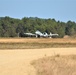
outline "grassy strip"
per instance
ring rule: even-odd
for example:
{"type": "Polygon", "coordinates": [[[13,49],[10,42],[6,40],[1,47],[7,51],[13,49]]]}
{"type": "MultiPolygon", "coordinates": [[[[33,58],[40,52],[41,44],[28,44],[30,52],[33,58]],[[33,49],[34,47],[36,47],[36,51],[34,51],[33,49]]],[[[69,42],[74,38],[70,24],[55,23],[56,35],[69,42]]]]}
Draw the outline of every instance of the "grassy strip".
{"type": "Polygon", "coordinates": [[[0,49],[33,49],[46,48],[57,48],[70,47],[76,47],[76,43],[0,43],[0,49]]]}
{"type": "Polygon", "coordinates": [[[49,57],[45,57],[41,59],[36,60],[31,63],[31,65],[33,65],[36,70],[37,74],[38,75],[76,75],[76,55],[72,55],[66,56],[54,55],[56,56],[49,57]]]}

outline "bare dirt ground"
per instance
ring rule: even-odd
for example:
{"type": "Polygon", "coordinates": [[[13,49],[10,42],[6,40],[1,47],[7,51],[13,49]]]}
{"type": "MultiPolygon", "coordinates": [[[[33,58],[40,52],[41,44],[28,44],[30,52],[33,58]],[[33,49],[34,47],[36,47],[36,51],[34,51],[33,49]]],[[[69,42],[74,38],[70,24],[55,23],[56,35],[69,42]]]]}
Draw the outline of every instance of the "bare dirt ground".
{"type": "Polygon", "coordinates": [[[30,63],[34,60],[36,60],[40,58],[42,58],[48,56],[53,56],[57,54],[62,55],[76,55],[76,48],[49,48],[45,49],[27,49],[29,50],[25,49],[19,49],[9,50],[11,49],[5,50],[0,50],[0,75],[36,75],[36,72],[34,68],[30,63]]]}

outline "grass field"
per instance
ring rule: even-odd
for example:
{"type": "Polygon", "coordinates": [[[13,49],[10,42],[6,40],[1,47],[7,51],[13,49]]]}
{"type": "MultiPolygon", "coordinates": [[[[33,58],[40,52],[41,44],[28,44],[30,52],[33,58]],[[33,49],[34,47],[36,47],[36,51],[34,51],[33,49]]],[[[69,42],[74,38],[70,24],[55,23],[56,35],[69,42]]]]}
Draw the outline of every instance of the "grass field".
{"type": "MultiPolygon", "coordinates": [[[[59,73],[61,74],[60,75],[68,74],[67,75],[76,75],[76,73],[76,69],[74,71],[74,68],[76,68],[76,67],[72,64],[74,64],[74,59],[72,63],[72,61],[70,61],[70,58],[67,57],[71,55],[76,55],[76,48],[48,48],[44,49],[44,48],[42,49],[27,49],[29,50],[25,49],[13,49],[15,50],[8,49],[4,50],[0,50],[0,75],[38,75],[38,74],[41,75],[38,73],[37,72],[37,71],[36,67],[37,67],[40,66],[40,67],[41,69],[39,71],[42,69],[43,71],[43,66],[42,66],[39,65],[41,64],[37,64],[35,68],[33,66],[31,63],[35,60],[39,61],[39,62],[43,61],[43,57],[44,58],[46,65],[44,63],[44,67],[47,66],[48,69],[49,67],[47,65],[51,66],[51,65],[46,62],[50,60],[46,59],[49,57],[53,58],[50,56],[54,56],[58,54],[62,57],[61,58],[63,57],[60,55],[64,55],[62,56],[66,55],[66,59],[68,58],[68,60],[66,61],[63,60],[63,62],[62,59],[58,61],[60,62],[56,61],[58,62],[56,63],[51,63],[51,61],[50,62],[52,65],[52,68],[54,64],[55,65],[58,63],[61,62],[60,64],[62,64],[62,66],[60,65],[62,68],[61,73],[63,70],[63,74],[59,73]],[[64,62],[66,63],[66,62],[68,63],[66,64],[71,63],[69,67],[69,68],[73,68],[72,71],[70,72],[69,71],[70,74],[66,73],[68,72],[68,71],[68,67],[66,71],[62,69],[65,69],[64,62]],[[73,73],[75,73],[75,74],[72,74],[71,73],[71,72],[73,73]],[[39,60],[42,59],[41,61],[39,60]],[[69,59],[69,62],[68,61],[69,59]]],[[[57,65],[56,68],[54,65],[54,69],[52,70],[56,69],[55,70],[57,69],[57,65]]],[[[55,62],[54,59],[52,62],[55,62]]],[[[59,75],[60,74],[56,74],[57,75],[59,75]]],[[[54,73],[53,75],[55,75],[54,73]]],[[[76,61],[75,62],[76,64],[76,61]]],[[[47,69],[46,70],[47,72],[47,69]]],[[[48,71],[49,73],[49,70],[48,71]]]]}
{"type": "Polygon", "coordinates": [[[36,70],[37,75],[76,75],[76,55],[71,55],[67,56],[69,55],[65,56],[56,55],[54,56],[49,57],[45,57],[41,59],[39,59],[37,60],[32,62],[32,64],[36,70]]]}
{"type": "Polygon", "coordinates": [[[0,75],[46,75],[44,74],[49,75],[76,75],[76,39],[58,39],[42,38],[0,38],[0,75]],[[52,67],[52,68],[49,67],[53,66],[52,67]]]}
{"type": "Polygon", "coordinates": [[[57,39],[43,38],[0,38],[0,49],[32,49],[45,48],[61,48],[66,47],[64,48],[69,47],[76,47],[76,39],[57,39]]]}

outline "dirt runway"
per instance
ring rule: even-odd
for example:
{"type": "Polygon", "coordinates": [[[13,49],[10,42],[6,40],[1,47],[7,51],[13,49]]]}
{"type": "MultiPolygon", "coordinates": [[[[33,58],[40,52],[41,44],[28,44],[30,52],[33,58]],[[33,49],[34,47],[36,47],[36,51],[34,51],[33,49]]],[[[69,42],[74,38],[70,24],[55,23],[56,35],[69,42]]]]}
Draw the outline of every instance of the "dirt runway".
{"type": "Polygon", "coordinates": [[[30,64],[33,60],[37,60],[37,59],[45,57],[45,55],[48,56],[53,56],[57,54],[64,55],[75,55],[76,53],[76,48],[48,48],[46,49],[25,49],[27,50],[24,49],[20,50],[22,49],[15,50],[17,49],[12,50],[8,49],[10,50],[0,50],[0,75],[36,75],[36,73],[34,67],[30,64]]]}

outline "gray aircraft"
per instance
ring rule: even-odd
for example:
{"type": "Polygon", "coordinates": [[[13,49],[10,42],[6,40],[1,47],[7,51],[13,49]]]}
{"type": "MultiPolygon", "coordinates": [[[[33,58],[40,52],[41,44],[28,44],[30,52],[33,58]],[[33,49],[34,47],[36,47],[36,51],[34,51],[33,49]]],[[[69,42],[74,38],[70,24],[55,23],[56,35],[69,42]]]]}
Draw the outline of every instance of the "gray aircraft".
{"type": "Polygon", "coordinates": [[[58,36],[58,34],[52,34],[50,31],[50,34],[45,33],[47,32],[42,33],[38,30],[34,33],[36,34],[30,33],[23,33],[26,35],[30,37],[31,36],[33,36],[37,38],[38,37],[50,37],[51,38],[53,36],[58,36]]]}

